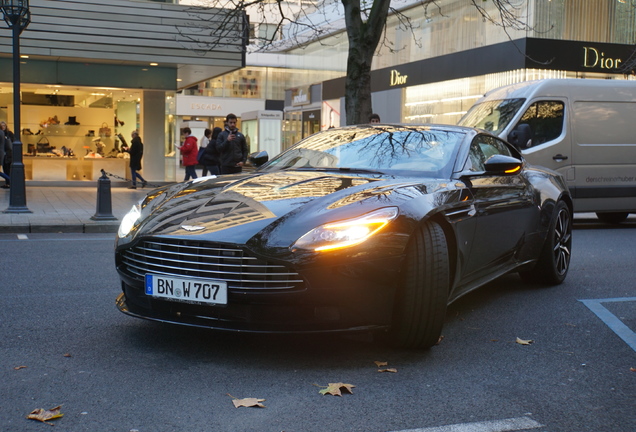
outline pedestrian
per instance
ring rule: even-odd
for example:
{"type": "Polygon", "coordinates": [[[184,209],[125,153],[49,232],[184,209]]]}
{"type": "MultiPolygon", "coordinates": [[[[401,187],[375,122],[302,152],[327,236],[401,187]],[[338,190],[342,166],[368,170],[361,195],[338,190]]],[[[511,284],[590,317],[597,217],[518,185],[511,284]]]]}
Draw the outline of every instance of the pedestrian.
{"type": "Polygon", "coordinates": [[[13,132],[8,129],[6,122],[2,121],[0,123],[0,128],[4,133],[5,137],[3,141],[4,141],[4,145],[5,157],[4,162],[2,163],[1,167],[5,174],[10,175],[12,160],[12,144],[15,139],[13,132]]]}
{"type": "Polygon", "coordinates": [[[198,178],[195,169],[197,162],[197,157],[198,153],[197,138],[191,135],[191,129],[187,127],[182,130],[185,136],[183,144],[179,147],[178,147],[181,153],[183,161],[182,161],[185,168],[185,175],[184,182],[189,180],[190,178],[194,179],[198,178]]]}
{"type": "Polygon", "coordinates": [[[372,124],[377,124],[381,123],[380,116],[376,113],[372,113],[369,117],[369,123],[372,124]]]}
{"type": "Polygon", "coordinates": [[[216,141],[219,134],[224,130],[219,127],[215,127],[211,132],[209,143],[206,148],[200,161],[203,164],[210,175],[218,175],[221,173],[220,168],[220,163],[219,154],[218,150],[216,146],[216,141]]]}
{"type": "Polygon", "coordinates": [[[210,139],[212,135],[212,130],[205,128],[204,135],[201,139],[197,157],[198,164],[203,165],[202,176],[204,177],[208,175],[208,169],[203,160],[204,153],[207,147],[210,142],[210,139]]]}
{"type": "Polygon", "coordinates": [[[132,183],[129,189],[136,189],[136,183],[137,177],[141,182],[141,187],[143,188],[147,185],[147,181],[137,172],[142,169],[141,163],[143,155],[143,144],[138,132],[136,130],[131,132],[131,144],[129,148],[126,144],[125,141],[121,135],[118,137],[123,141],[122,149],[130,154],[130,161],[131,179],[132,183]]]}
{"type": "MultiPolygon", "coordinates": [[[[0,146],[0,168],[4,167],[5,153],[5,148],[4,144],[5,140],[5,135],[4,131],[0,128],[0,143],[3,143],[0,146]]],[[[4,172],[0,170],[0,177],[5,180],[5,184],[0,187],[6,189],[10,188],[10,177],[4,172]]]]}
{"type": "Polygon", "coordinates": [[[248,150],[245,137],[236,127],[237,121],[236,115],[229,113],[226,117],[226,127],[219,135],[217,139],[216,144],[220,157],[221,174],[225,174],[240,173],[244,164],[247,160],[248,150]]]}

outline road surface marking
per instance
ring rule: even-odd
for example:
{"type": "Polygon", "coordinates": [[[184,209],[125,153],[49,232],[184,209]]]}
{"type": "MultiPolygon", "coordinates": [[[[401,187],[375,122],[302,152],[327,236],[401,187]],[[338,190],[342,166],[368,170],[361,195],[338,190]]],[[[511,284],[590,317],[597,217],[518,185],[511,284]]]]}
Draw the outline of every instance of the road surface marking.
{"type": "Polygon", "coordinates": [[[518,431],[543,427],[543,425],[527,417],[514,418],[498,420],[470,423],[466,423],[426,428],[412,429],[393,432],[495,432],[518,431]]]}
{"type": "Polygon", "coordinates": [[[636,297],[629,297],[625,298],[592,299],[579,300],[585,305],[627,344],[636,352],[636,334],[617,317],[602,305],[602,303],[610,303],[621,302],[636,301],[636,297]]]}

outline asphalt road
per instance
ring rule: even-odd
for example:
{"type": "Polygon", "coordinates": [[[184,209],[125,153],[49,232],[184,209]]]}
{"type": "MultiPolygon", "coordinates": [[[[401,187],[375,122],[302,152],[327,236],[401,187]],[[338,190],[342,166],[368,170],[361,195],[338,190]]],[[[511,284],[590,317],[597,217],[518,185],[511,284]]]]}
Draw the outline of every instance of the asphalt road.
{"type": "Polygon", "coordinates": [[[113,302],[119,291],[113,256],[113,240],[110,235],[60,234],[0,235],[1,276],[0,291],[0,431],[15,432],[51,430],[49,426],[25,417],[36,408],[48,409],[61,405],[62,418],[53,421],[56,431],[126,431],[152,432],[175,431],[343,431],[494,432],[514,430],[546,432],[634,432],[636,428],[636,281],[633,275],[636,262],[636,223],[616,228],[601,224],[579,225],[575,228],[572,266],[565,284],[554,288],[540,288],[522,282],[515,274],[506,276],[452,304],[449,310],[442,343],[427,352],[394,350],[370,341],[370,337],[292,337],[222,333],[158,324],[125,316],[116,310],[113,302]],[[352,394],[320,395],[321,386],[340,382],[354,385],[352,394]],[[231,398],[263,398],[265,408],[235,408],[231,398]],[[379,372],[374,361],[383,361],[398,372],[379,372]],[[518,344],[517,338],[534,341],[529,345],[518,344]]]}

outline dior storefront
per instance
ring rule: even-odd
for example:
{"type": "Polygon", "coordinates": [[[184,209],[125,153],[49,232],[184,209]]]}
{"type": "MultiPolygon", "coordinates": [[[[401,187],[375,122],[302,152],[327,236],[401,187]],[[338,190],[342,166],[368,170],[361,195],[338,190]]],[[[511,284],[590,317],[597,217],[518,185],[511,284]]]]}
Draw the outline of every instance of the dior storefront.
{"type": "MultiPolygon", "coordinates": [[[[635,79],[633,73],[627,73],[621,68],[633,54],[633,45],[526,38],[385,68],[372,71],[371,81],[373,110],[379,114],[383,122],[455,124],[477,99],[489,90],[505,85],[524,81],[547,78],[635,79]]],[[[342,113],[344,109],[344,78],[323,82],[323,116],[335,106],[342,113]]],[[[340,124],[344,124],[345,116],[339,114],[340,124]]],[[[330,127],[325,124],[322,128],[330,127]]]]}

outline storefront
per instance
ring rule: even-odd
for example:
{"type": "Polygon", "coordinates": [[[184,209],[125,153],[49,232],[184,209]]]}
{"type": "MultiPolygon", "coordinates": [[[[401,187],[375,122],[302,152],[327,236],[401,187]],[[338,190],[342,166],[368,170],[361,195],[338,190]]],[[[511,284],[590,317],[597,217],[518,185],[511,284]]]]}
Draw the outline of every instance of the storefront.
{"type": "MultiPolygon", "coordinates": [[[[173,160],[165,156],[175,149],[176,122],[169,108],[175,105],[174,94],[181,88],[187,88],[210,77],[240,69],[245,65],[245,16],[237,15],[228,16],[229,34],[224,32],[227,42],[204,52],[200,50],[201,44],[218,41],[213,29],[196,43],[188,35],[210,16],[219,17],[227,12],[217,9],[199,8],[195,17],[188,6],[147,1],[120,0],[117,5],[89,0],[66,2],[51,0],[32,0],[30,8],[31,23],[20,36],[21,118],[18,135],[23,145],[25,180],[30,181],[75,181],[98,180],[102,169],[124,180],[128,175],[128,161],[120,150],[124,141],[130,142],[132,130],[139,130],[144,145],[143,174],[149,181],[174,181],[173,160]]],[[[11,32],[0,33],[0,119],[14,129],[14,118],[11,32]]]]}
{"type": "Polygon", "coordinates": [[[307,85],[286,90],[285,95],[285,110],[283,125],[283,151],[302,139],[323,129],[322,120],[322,84],[307,85]]]}
{"type": "MultiPolygon", "coordinates": [[[[527,38],[460,52],[372,71],[371,80],[373,110],[379,114],[383,122],[455,124],[474,102],[489,90],[508,84],[536,79],[555,78],[636,79],[633,75],[626,73],[620,68],[633,53],[633,45],[527,38]]],[[[344,107],[340,102],[344,96],[344,78],[323,82],[323,99],[329,107],[337,106],[344,107]]],[[[344,124],[345,118],[344,112],[340,117],[340,124],[344,124]]]]}

